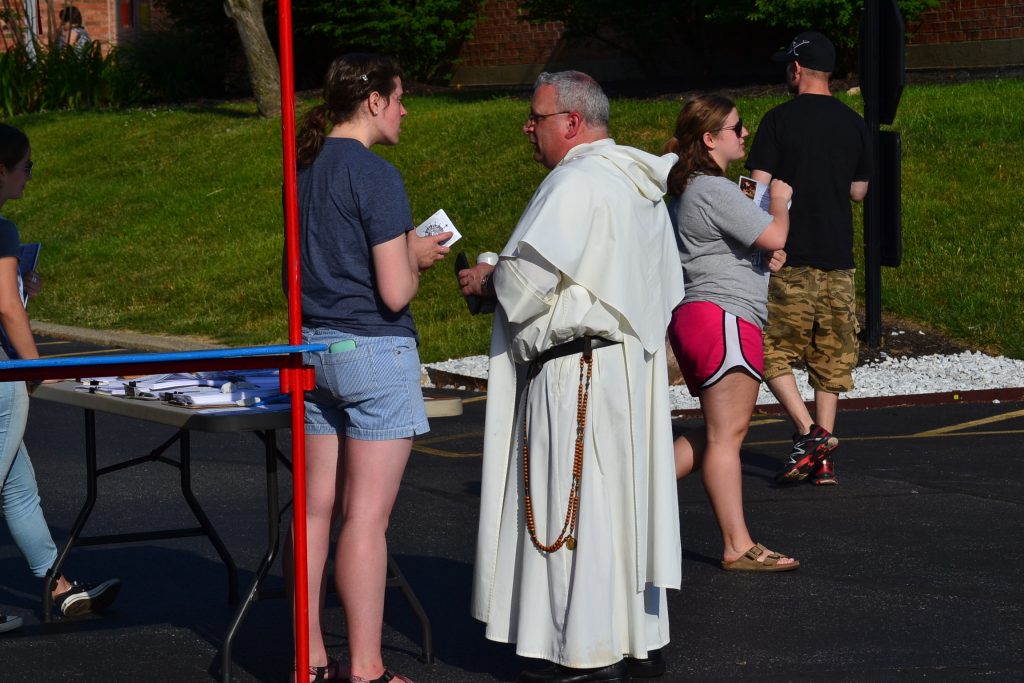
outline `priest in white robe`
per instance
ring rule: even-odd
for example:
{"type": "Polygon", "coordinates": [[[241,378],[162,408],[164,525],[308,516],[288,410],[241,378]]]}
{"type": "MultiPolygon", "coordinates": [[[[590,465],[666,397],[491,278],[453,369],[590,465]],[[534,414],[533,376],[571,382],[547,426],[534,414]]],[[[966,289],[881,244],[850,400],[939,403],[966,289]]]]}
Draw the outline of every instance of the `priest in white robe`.
{"type": "Polygon", "coordinates": [[[595,81],[579,71],[540,75],[524,130],[533,145],[535,159],[552,170],[534,194],[495,267],[484,264],[459,272],[464,294],[497,296],[490,355],[479,529],[471,614],[485,623],[488,639],[515,644],[518,655],[550,661],[548,668],[521,673],[519,681],[626,681],[630,675],[658,675],[663,669],[659,650],[670,640],[665,589],[680,586],[681,548],[664,338],[672,310],[683,299],[683,281],[669,216],[662,200],[675,155],[660,157],[617,144],[608,137],[608,99],[595,81]]]}

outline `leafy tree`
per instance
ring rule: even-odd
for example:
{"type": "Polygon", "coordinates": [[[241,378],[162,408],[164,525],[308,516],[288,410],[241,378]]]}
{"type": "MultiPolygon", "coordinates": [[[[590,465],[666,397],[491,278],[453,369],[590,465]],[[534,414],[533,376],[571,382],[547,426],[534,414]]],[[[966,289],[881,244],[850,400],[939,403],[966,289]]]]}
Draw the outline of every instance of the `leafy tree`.
{"type": "MultiPolygon", "coordinates": [[[[865,0],[735,0],[731,4],[717,6],[708,17],[719,22],[729,22],[743,20],[796,30],[817,30],[830,37],[839,49],[853,49],[856,45],[865,0]]],[[[939,5],[941,0],[897,0],[905,21],[915,21],[926,11],[939,5]]]]}
{"type": "Polygon", "coordinates": [[[157,98],[173,100],[201,97],[241,96],[249,91],[248,75],[238,32],[220,3],[207,0],[153,0],[164,18],[157,27],[133,38],[127,46],[127,56],[144,76],[147,86],[157,98]]]}
{"type": "Polygon", "coordinates": [[[158,29],[141,35],[130,44],[129,57],[143,73],[154,94],[172,98],[205,96],[220,97],[245,91],[247,79],[262,116],[272,116],[280,113],[280,94],[278,62],[264,22],[264,0],[153,0],[166,19],[158,29]]]}
{"type": "Polygon", "coordinates": [[[672,68],[672,55],[680,53],[700,62],[704,53],[706,16],[711,12],[716,4],[715,0],[633,0],[627,3],[620,0],[525,0],[521,4],[524,20],[538,23],[552,21],[563,22],[566,38],[592,40],[633,57],[650,73],[658,73],[672,68]]]}
{"type": "Polygon", "coordinates": [[[294,5],[296,31],[311,37],[327,40],[333,44],[336,52],[367,51],[386,54],[397,58],[410,79],[424,82],[445,81],[450,75],[450,68],[462,44],[470,35],[484,0],[295,0],[294,5]]]}
{"type": "Polygon", "coordinates": [[[264,0],[224,0],[224,12],[234,21],[240,37],[248,68],[251,83],[260,113],[267,117],[281,114],[280,74],[277,57],[270,42],[263,16],[264,0]]]}
{"type": "MultiPolygon", "coordinates": [[[[733,0],[727,3],[716,0],[634,0],[628,3],[617,0],[525,0],[522,4],[525,20],[536,22],[562,21],[568,37],[596,39],[633,57],[654,73],[673,67],[671,55],[688,53],[691,59],[712,71],[721,54],[716,39],[737,26],[785,29],[787,35],[793,31],[813,29],[828,35],[836,44],[842,61],[851,65],[863,9],[863,0],[733,0]]],[[[939,0],[897,0],[906,21],[915,21],[925,10],[939,6],[939,0]]]]}

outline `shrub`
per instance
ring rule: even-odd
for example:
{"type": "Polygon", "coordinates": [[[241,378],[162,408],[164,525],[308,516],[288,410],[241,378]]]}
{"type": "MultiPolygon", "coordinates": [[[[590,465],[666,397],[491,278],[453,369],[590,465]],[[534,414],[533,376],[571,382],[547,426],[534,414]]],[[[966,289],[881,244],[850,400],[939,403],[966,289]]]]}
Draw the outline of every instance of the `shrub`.
{"type": "Polygon", "coordinates": [[[0,54],[0,111],[8,116],[44,110],[67,109],[87,109],[101,107],[122,107],[137,103],[140,94],[134,74],[123,67],[117,50],[113,47],[105,53],[98,42],[93,42],[81,53],[70,47],[55,50],[38,43],[31,49],[22,44],[0,54]]]}
{"type": "Polygon", "coordinates": [[[137,71],[153,97],[164,100],[177,100],[204,97],[216,98],[250,93],[250,87],[241,42],[235,25],[227,16],[222,2],[215,0],[153,0],[165,17],[159,29],[139,35],[126,48],[126,57],[137,71]]]}
{"type": "Polygon", "coordinates": [[[353,51],[369,51],[396,57],[409,79],[429,83],[446,82],[463,42],[470,36],[483,2],[478,0],[353,0],[346,2],[331,0],[295,0],[296,32],[315,38],[326,39],[338,53],[353,51]]]}

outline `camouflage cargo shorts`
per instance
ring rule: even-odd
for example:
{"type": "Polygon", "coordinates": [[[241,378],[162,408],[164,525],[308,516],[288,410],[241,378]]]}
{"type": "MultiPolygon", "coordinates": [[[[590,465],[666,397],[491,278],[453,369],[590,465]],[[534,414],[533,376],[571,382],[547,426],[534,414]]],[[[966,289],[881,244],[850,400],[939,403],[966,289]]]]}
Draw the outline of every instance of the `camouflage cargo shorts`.
{"type": "Polygon", "coordinates": [[[764,331],[764,377],[766,381],[792,372],[792,367],[802,361],[806,363],[810,384],[814,389],[837,393],[851,390],[853,386],[852,372],[857,363],[859,325],[856,318],[854,269],[827,271],[805,266],[783,268],[771,276],[769,285],[768,322],[764,331]]]}

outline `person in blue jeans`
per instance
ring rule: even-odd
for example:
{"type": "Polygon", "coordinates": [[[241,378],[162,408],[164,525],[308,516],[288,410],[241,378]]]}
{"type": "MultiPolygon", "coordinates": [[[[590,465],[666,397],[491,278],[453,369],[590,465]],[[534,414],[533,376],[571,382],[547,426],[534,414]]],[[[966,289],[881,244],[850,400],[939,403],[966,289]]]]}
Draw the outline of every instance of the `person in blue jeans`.
{"type": "Polygon", "coordinates": [[[388,670],[381,659],[381,635],[387,571],[386,529],[415,436],[429,430],[421,389],[418,337],[409,306],[418,289],[420,273],[444,257],[451,232],[418,237],[400,171],[370,150],[375,144],[397,145],[404,116],[402,73],[391,58],[354,53],[333,60],[326,75],[322,103],[312,108],[300,124],[297,139],[299,227],[304,342],[328,344],[327,352],[306,354],[306,362],[315,369],[316,385],[306,396],[305,409],[308,550],[309,681],[347,678],[352,683],[408,682],[407,678],[388,670]],[[347,675],[326,653],[321,625],[325,570],[334,520],[340,521],[333,572],[347,627],[350,665],[347,675]]]}
{"type": "MultiPolygon", "coordinates": [[[[50,582],[55,606],[67,617],[102,611],[114,601],[120,588],[119,579],[110,579],[97,584],[75,583],[60,575],[49,576],[48,572],[56,560],[58,553],[44,517],[34,472],[23,438],[28,416],[30,386],[23,381],[0,382],[0,481],[2,485],[2,512],[14,541],[26,559],[33,574],[50,582]]],[[[34,359],[39,357],[29,324],[25,302],[40,290],[39,276],[32,270],[23,281],[19,268],[20,239],[16,225],[0,215],[0,325],[4,344],[0,351],[0,361],[12,358],[34,359]]],[[[0,124],[0,209],[8,200],[21,198],[32,173],[31,151],[28,138],[21,130],[5,124],[0,124]]],[[[0,613],[0,633],[12,630],[22,625],[21,617],[0,613]]]]}

